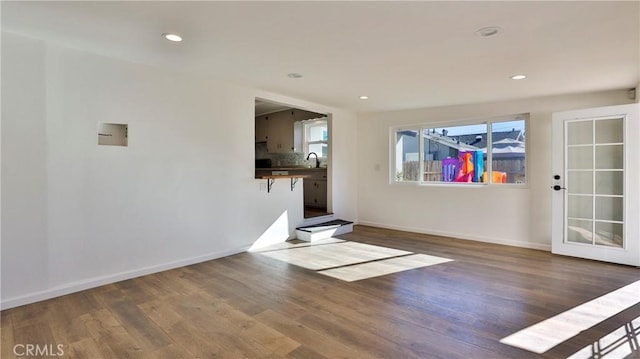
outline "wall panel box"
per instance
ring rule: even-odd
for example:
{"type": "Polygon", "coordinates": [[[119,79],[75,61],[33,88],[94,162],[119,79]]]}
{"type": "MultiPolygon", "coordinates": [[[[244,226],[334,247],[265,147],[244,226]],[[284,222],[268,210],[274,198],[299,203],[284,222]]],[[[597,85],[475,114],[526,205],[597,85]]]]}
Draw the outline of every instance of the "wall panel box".
{"type": "Polygon", "coordinates": [[[128,124],[102,123],[98,123],[98,145],[123,146],[128,146],[128,124]]]}

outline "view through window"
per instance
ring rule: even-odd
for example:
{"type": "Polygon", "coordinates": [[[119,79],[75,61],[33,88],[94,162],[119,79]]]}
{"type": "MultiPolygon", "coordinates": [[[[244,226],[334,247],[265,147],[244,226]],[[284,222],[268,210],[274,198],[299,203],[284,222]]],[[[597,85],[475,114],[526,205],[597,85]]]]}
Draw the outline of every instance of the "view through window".
{"type": "Polygon", "coordinates": [[[328,155],[328,129],[326,120],[311,120],[313,121],[304,122],[305,134],[306,153],[315,152],[320,158],[326,158],[328,155]]]}
{"type": "Polygon", "coordinates": [[[417,128],[396,130],[394,142],[395,163],[393,177],[397,182],[504,184],[517,184],[526,183],[526,120],[523,114],[512,119],[488,121],[481,123],[454,126],[432,127],[423,126],[417,128]]]}

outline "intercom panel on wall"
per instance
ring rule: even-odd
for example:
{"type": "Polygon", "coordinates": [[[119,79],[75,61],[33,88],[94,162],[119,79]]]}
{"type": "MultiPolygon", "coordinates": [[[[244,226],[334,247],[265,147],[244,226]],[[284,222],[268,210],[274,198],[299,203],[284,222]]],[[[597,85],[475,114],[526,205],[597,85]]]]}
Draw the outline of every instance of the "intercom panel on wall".
{"type": "Polygon", "coordinates": [[[98,145],[123,146],[128,146],[128,124],[102,123],[98,123],[98,145]]]}

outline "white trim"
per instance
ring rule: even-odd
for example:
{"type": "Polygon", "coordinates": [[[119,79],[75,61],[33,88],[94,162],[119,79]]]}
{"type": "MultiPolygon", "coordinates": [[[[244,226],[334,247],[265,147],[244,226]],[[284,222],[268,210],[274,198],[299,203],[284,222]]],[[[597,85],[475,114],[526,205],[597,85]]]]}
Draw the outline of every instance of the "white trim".
{"type": "Polygon", "coordinates": [[[450,237],[455,239],[459,239],[475,241],[509,246],[532,249],[550,252],[551,250],[551,245],[549,244],[534,243],[517,241],[512,241],[495,238],[478,236],[470,236],[466,234],[431,230],[423,228],[400,226],[389,224],[367,221],[358,221],[357,224],[375,227],[423,234],[446,237],[450,237]]]}
{"type": "MultiPolygon", "coordinates": [[[[322,117],[320,118],[310,119],[301,121],[302,125],[302,143],[301,145],[303,153],[308,153],[312,152],[309,147],[312,144],[323,144],[327,145],[327,152],[329,147],[329,128],[328,121],[327,117],[322,117]],[[319,123],[323,123],[327,130],[327,140],[321,140],[309,141],[310,133],[310,127],[319,123]]],[[[318,156],[318,160],[323,159],[327,159],[329,155],[328,152],[326,156],[322,156],[322,150],[318,156]]]]}
{"type": "MultiPolygon", "coordinates": [[[[529,183],[484,183],[470,182],[472,183],[464,182],[444,182],[440,181],[436,182],[428,182],[424,181],[420,183],[421,182],[415,181],[395,181],[389,184],[395,186],[413,186],[420,187],[418,186],[432,187],[453,188],[451,187],[466,188],[490,188],[494,189],[498,188],[522,190],[526,189],[530,189],[529,183]]],[[[606,196],[611,197],[610,194],[606,196]]]]}
{"type": "Polygon", "coordinates": [[[248,251],[249,246],[229,250],[214,252],[205,255],[183,259],[123,272],[88,279],[65,284],[44,290],[2,300],[0,304],[0,309],[4,310],[61,296],[113,283],[155,273],[208,261],[248,251]]]}
{"type": "MultiPolygon", "coordinates": [[[[524,119],[528,121],[530,117],[530,112],[521,112],[523,113],[518,113],[506,115],[491,116],[471,117],[466,118],[440,121],[426,121],[415,123],[396,126],[394,128],[400,131],[403,130],[409,130],[422,127],[427,128],[450,127],[472,125],[481,124],[489,122],[504,122],[520,120],[524,119]]],[[[526,131],[529,128],[525,128],[526,131]]]]}

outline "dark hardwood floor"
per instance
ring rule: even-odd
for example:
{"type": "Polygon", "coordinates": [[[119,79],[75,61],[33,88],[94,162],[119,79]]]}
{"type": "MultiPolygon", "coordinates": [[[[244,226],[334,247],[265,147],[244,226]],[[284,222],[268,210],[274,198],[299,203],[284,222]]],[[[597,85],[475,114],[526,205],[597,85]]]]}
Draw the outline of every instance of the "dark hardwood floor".
{"type": "Polygon", "coordinates": [[[327,208],[318,208],[306,206],[304,208],[304,217],[305,219],[310,218],[329,215],[333,213],[327,212],[327,208]]]}
{"type": "MultiPolygon", "coordinates": [[[[640,269],[630,267],[552,255],[547,252],[360,226],[356,226],[354,232],[339,238],[449,258],[455,261],[354,282],[345,282],[254,253],[246,253],[121,282],[1,312],[2,358],[12,358],[15,344],[63,345],[64,357],[75,358],[465,358],[536,358],[540,355],[499,343],[500,339],[521,329],[636,281],[640,280],[640,269]]],[[[635,305],[543,354],[547,358],[565,358],[640,315],[640,304],[635,305]]]]}

